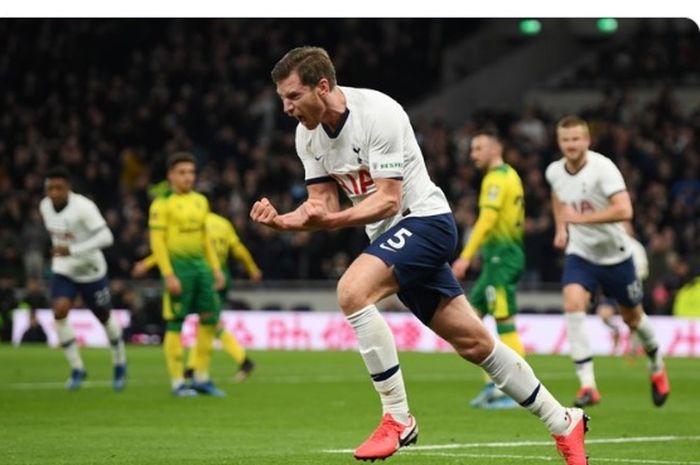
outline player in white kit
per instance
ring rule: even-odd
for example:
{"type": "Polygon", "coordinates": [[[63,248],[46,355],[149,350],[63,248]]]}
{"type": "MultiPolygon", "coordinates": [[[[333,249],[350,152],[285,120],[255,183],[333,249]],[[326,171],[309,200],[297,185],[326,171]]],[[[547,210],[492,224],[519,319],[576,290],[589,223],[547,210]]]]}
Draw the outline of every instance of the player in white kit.
{"type": "Polygon", "coordinates": [[[601,400],[595,380],[591,347],[585,328],[585,316],[591,297],[600,285],[604,295],[618,301],[623,320],[638,337],[650,360],[652,399],[656,406],[662,406],[669,394],[670,387],[665,367],[652,326],[642,307],[642,288],[634,267],[630,239],[622,223],[632,219],[633,213],[631,202],[621,173],[612,161],[599,153],[590,150],[590,136],[587,122],[577,117],[568,115],[557,123],[557,139],[563,157],[547,166],[546,177],[552,189],[552,205],[556,226],[554,246],[565,250],[565,261],[562,279],[564,307],[571,356],[581,385],[574,403],[578,406],[593,405],[601,400]]]}
{"type": "Polygon", "coordinates": [[[93,201],[71,190],[70,175],[63,167],[56,167],[48,171],[45,180],[46,197],[40,202],[40,212],[52,241],[52,264],[51,301],[59,340],[71,369],[71,374],[67,382],[68,389],[77,390],[87,375],[73,330],[68,323],[67,316],[79,292],[85,304],[95,315],[104,326],[112,349],[114,366],[113,389],[120,392],[126,385],[126,357],[121,326],[111,314],[112,307],[107,276],[107,265],[101,249],[113,244],[113,236],[100,212],[93,201]]]}
{"type": "Polygon", "coordinates": [[[359,349],[383,406],[383,416],[379,426],[354,452],[355,459],[364,460],[384,459],[417,439],[418,431],[416,420],[410,413],[392,332],[376,307],[378,300],[395,293],[422,322],[451,344],[463,358],[482,367],[504,392],[541,419],[555,438],[557,447],[569,465],[587,464],[584,442],[587,418],[581,409],[565,409],[539,381],[526,361],[491,335],[467,301],[448,264],[455,256],[458,239],[455,222],[443,193],[430,179],[407,114],[397,102],[379,91],[336,86],[335,69],[326,51],[317,47],[300,47],[290,51],[274,66],[272,76],[286,114],[300,121],[296,133],[296,149],[305,169],[308,200],[291,212],[280,215],[266,197],[253,204],[250,215],[253,220],[279,230],[313,230],[365,225],[371,244],[351,264],[338,283],[339,304],[358,339],[359,349]],[[340,209],[338,186],[347,194],[354,206],[340,209]]]}

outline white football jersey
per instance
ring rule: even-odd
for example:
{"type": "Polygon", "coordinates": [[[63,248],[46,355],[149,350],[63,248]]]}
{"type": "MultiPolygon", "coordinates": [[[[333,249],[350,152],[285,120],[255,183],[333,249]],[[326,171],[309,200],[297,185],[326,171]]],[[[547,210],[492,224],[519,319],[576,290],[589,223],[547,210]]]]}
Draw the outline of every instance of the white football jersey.
{"type": "Polygon", "coordinates": [[[451,211],[444,193],[430,179],[418,144],[407,114],[397,102],[383,93],[374,90],[340,87],[346,99],[347,111],[335,134],[329,134],[320,123],[313,131],[299,124],[296,131],[296,149],[305,169],[305,179],[307,184],[326,182],[333,177],[355,206],[376,190],[374,179],[390,178],[402,180],[401,212],[394,216],[365,226],[370,242],[405,217],[421,217],[447,213],[451,211]]]}
{"type": "MultiPolygon", "coordinates": [[[[620,171],[610,159],[596,152],[588,150],[586,164],[576,173],[569,173],[565,166],[566,159],[562,158],[551,163],[546,170],[546,178],[559,200],[573,207],[576,211],[585,215],[588,211],[600,211],[610,205],[609,198],[617,192],[625,191],[626,187],[620,171]]],[[[577,255],[595,264],[608,265],[620,263],[631,256],[631,248],[628,237],[621,222],[588,224],[568,224],[569,239],[564,253],[577,255]]]]}
{"type": "MultiPolygon", "coordinates": [[[[40,211],[46,228],[49,233],[54,246],[71,246],[82,242],[91,237],[102,228],[107,228],[106,222],[93,201],[79,194],[70,191],[67,204],[60,212],[55,211],[53,204],[48,197],[43,198],[40,204],[40,211]]],[[[52,271],[67,277],[77,282],[91,282],[99,279],[106,275],[107,269],[106,261],[101,249],[93,249],[84,253],[52,258],[52,271]]]]}

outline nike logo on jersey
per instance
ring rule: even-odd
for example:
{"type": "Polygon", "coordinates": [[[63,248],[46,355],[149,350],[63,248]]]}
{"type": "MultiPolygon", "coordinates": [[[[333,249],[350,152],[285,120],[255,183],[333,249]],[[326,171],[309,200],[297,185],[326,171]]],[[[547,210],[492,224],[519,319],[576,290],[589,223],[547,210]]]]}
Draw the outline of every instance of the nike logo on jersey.
{"type": "Polygon", "coordinates": [[[320,161],[321,159],[324,155],[320,155],[318,156],[314,156],[314,158],[316,161],[320,161]]]}

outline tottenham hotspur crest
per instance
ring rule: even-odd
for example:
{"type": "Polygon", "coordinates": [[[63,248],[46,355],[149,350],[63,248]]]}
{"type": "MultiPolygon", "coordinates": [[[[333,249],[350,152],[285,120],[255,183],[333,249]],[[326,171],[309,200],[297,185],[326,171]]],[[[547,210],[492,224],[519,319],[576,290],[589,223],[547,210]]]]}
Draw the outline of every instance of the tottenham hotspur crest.
{"type": "Polygon", "coordinates": [[[354,144],[352,144],[352,149],[355,154],[356,154],[358,163],[362,165],[363,161],[360,155],[361,148],[358,146],[354,144]]]}

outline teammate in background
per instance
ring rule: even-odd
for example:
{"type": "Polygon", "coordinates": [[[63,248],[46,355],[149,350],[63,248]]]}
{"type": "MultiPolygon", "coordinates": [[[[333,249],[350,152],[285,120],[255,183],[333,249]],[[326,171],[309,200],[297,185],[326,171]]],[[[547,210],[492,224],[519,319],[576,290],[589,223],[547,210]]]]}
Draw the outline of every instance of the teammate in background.
{"type": "Polygon", "coordinates": [[[149,214],[150,245],[165,285],[163,297],[163,316],[166,323],[164,349],[173,395],[180,397],[188,397],[200,393],[216,396],[224,396],[224,392],[215,387],[209,376],[212,346],[221,307],[217,290],[224,286],[224,279],[216,253],[206,235],[205,220],[210,211],[207,199],[201,194],[193,191],[196,175],[195,159],[190,153],[180,152],[169,156],[167,178],[171,188],[151,203],[149,214]],[[185,318],[189,312],[197,312],[199,316],[196,347],[196,363],[193,382],[189,387],[184,383],[183,349],[180,332],[185,318]]]}
{"type": "MultiPolygon", "coordinates": [[[[471,142],[471,157],[478,169],[486,172],[482,182],[479,200],[479,215],[468,241],[457,260],[452,265],[452,271],[458,279],[463,279],[477,252],[481,251],[482,267],[481,272],[469,295],[469,301],[482,317],[486,314],[492,315],[496,321],[497,332],[501,341],[521,356],[525,356],[525,350],[516,329],[515,317],[517,313],[516,296],[517,283],[524,268],[525,259],[523,250],[524,198],[522,182],[516,171],[503,161],[503,145],[497,134],[491,131],[481,131],[474,135],[471,142]]],[[[486,376],[486,385],[480,394],[470,402],[471,407],[495,409],[518,407],[517,403],[497,388],[492,380],[486,376]]]]}
{"type": "MultiPolygon", "coordinates": [[[[228,264],[229,252],[244,265],[251,281],[258,282],[262,279],[262,273],[253,259],[249,251],[241,241],[230,221],[216,213],[208,213],[205,225],[208,237],[217,254],[225,280],[225,287],[219,290],[219,297],[221,302],[226,302],[227,291],[232,288],[232,277],[228,264]]],[[[218,323],[215,336],[220,339],[224,349],[237,363],[239,370],[234,379],[239,382],[243,381],[249,377],[255,366],[254,362],[247,356],[245,350],[232,333],[226,331],[223,325],[218,323]]],[[[139,278],[144,276],[156,263],[155,256],[151,255],[134,264],[132,271],[132,276],[139,278]]],[[[196,363],[196,344],[190,350],[184,374],[186,380],[193,380],[196,363]]]]}
{"type": "Polygon", "coordinates": [[[99,210],[93,201],[71,190],[70,174],[64,167],[54,167],[47,172],[45,180],[46,197],[40,202],[40,211],[43,221],[52,241],[51,305],[53,310],[58,338],[71,369],[71,373],[66,385],[69,390],[77,390],[87,375],[83,361],[80,355],[74,332],[67,319],[69,311],[74,305],[76,297],[80,294],[84,303],[95,315],[104,326],[113,354],[113,387],[115,391],[124,390],[127,377],[127,362],[121,327],[111,312],[112,308],[107,275],[107,264],[101,249],[113,244],[113,236],[99,210]]]}
{"type": "Polygon", "coordinates": [[[652,326],[641,305],[642,287],[635,273],[629,237],[621,223],[632,219],[633,213],[631,202],[621,173],[611,160],[600,154],[590,150],[590,137],[588,123],[575,116],[567,116],[557,123],[557,140],[564,157],[548,165],[546,177],[552,189],[552,205],[556,228],[554,246],[565,250],[565,261],[562,279],[564,308],[571,355],[581,385],[574,402],[576,406],[595,405],[601,398],[595,379],[591,347],[585,327],[586,312],[592,296],[600,285],[604,295],[615,299],[619,304],[623,320],[638,337],[650,360],[652,399],[655,406],[662,406],[669,395],[670,387],[665,367],[652,326]]]}
{"type": "Polygon", "coordinates": [[[457,248],[457,228],[443,192],[431,181],[407,114],[395,100],[380,92],[336,85],[335,69],[326,51],[317,47],[300,47],[290,51],[273,67],[272,78],[286,114],[297,119],[296,148],[305,170],[308,199],[292,212],[280,214],[266,197],[255,202],[249,215],[255,221],[281,231],[318,230],[365,225],[371,244],[351,264],[337,284],[339,304],[356,335],[360,352],[382,404],[383,416],[377,429],[353,453],[358,460],[383,459],[417,440],[418,426],[410,412],[394,339],[391,330],[374,305],[384,297],[396,294],[422,322],[453,345],[458,354],[483,368],[501,389],[543,421],[555,439],[557,448],[569,465],[584,465],[587,461],[583,443],[587,419],[581,409],[563,407],[539,381],[526,361],[491,335],[469,304],[448,263],[457,248]],[[338,185],[346,192],[354,206],[340,210],[338,185]]]}
{"type": "MultiPolygon", "coordinates": [[[[623,226],[630,237],[630,244],[635,271],[638,280],[643,283],[649,274],[648,258],[644,247],[634,236],[633,228],[630,222],[626,221],[623,226]]],[[[619,344],[621,336],[621,331],[614,317],[616,312],[617,304],[613,299],[603,299],[596,307],[596,313],[600,317],[602,322],[611,330],[613,341],[613,353],[619,344]]],[[[635,364],[634,357],[640,347],[638,339],[633,333],[628,340],[628,347],[625,356],[629,364],[635,364]]]]}

